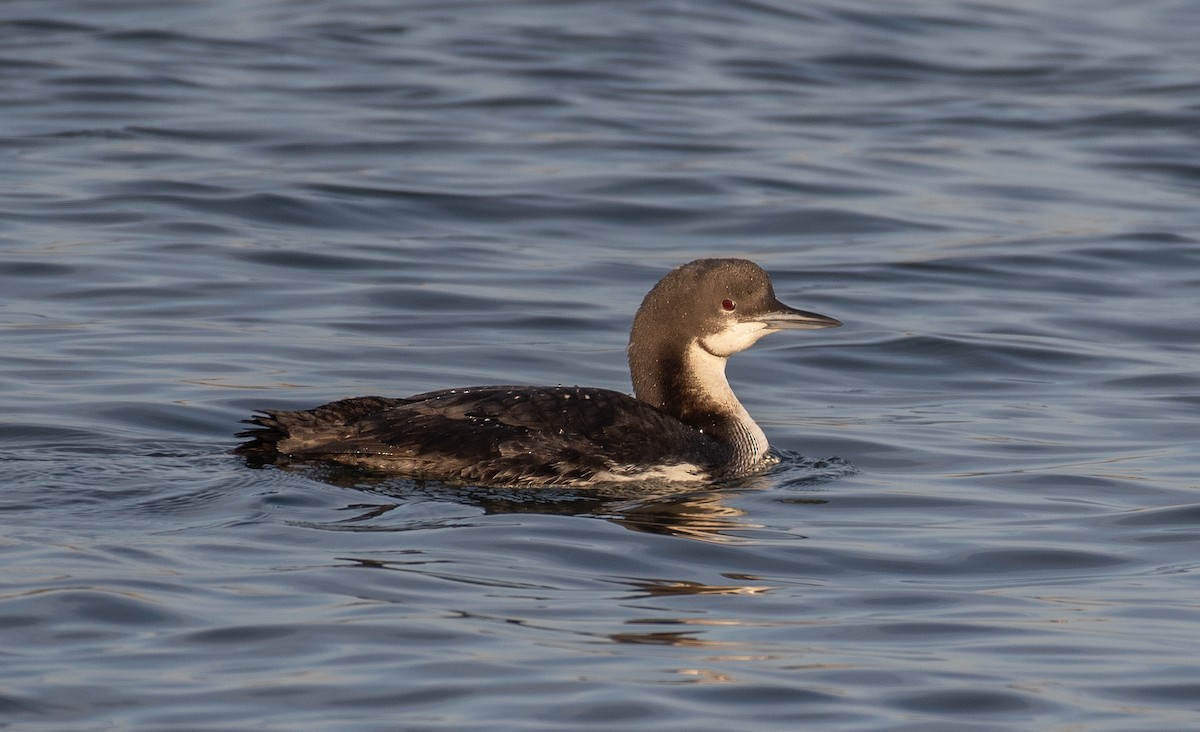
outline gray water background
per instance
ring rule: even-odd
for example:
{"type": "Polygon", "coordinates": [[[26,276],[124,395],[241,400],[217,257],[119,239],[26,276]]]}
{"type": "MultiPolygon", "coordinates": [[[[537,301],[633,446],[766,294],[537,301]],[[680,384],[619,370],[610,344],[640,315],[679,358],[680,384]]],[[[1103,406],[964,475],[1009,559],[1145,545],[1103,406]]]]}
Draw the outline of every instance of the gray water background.
{"type": "Polygon", "coordinates": [[[0,728],[28,730],[510,730],[1167,730],[1200,728],[1200,480],[1197,476],[1197,293],[1200,282],[1200,6],[1189,0],[507,2],[11,0],[0,7],[0,728]],[[628,389],[623,350],[631,315],[648,287],[671,266],[704,255],[750,256],[771,271],[783,301],[845,320],[840,330],[775,335],[730,363],[730,381],[786,460],[781,469],[742,484],[618,495],[438,488],[335,471],[253,470],[228,452],[240,420],[259,407],[304,407],[355,394],[402,394],[477,383],[566,383],[628,389]]]}

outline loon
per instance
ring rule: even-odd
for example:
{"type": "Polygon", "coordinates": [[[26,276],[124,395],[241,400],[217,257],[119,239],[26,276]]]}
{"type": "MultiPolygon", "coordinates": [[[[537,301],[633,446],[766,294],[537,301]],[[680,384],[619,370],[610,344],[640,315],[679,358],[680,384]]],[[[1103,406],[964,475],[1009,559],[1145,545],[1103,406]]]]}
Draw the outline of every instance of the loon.
{"type": "Polygon", "coordinates": [[[481,386],[433,391],[405,398],[369,396],[344,399],[303,411],[260,411],[244,422],[255,426],[236,436],[249,439],[234,450],[256,464],[297,460],[327,461],[381,471],[412,479],[487,486],[578,487],[633,480],[696,481],[736,479],[773,464],[765,435],[733,393],[724,374],[728,358],[777,330],[827,328],[842,325],[834,318],[789,307],[777,299],[767,272],[746,259],[700,259],[678,267],[662,278],[645,297],[634,318],[627,351],[634,396],[607,389],[572,386],[481,386]]]}

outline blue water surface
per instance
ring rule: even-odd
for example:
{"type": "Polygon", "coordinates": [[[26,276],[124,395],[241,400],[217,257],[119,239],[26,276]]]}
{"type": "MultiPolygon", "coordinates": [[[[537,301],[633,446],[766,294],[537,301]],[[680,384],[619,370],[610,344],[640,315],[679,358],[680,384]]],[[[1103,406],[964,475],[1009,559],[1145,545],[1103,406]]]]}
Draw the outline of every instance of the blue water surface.
{"type": "Polygon", "coordinates": [[[225,730],[1169,730],[1200,726],[1200,511],[1197,293],[1200,289],[1200,6],[1188,0],[965,2],[654,0],[649,2],[200,0],[165,3],[10,0],[0,8],[0,727],[16,729],[225,730]],[[646,290],[671,267],[700,256],[748,256],[770,270],[782,300],[844,320],[840,330],[777,334],[730,362],[730,381],[784,459],[775,470],[737,484],[599,492],[450,488],[326,467],[255,469],[230,453],[240,421],[259,408],[301,408],[356,394],[402,395],[476,383],[582,384],[628,390],[623,350],[631,317],[646,290]]]}

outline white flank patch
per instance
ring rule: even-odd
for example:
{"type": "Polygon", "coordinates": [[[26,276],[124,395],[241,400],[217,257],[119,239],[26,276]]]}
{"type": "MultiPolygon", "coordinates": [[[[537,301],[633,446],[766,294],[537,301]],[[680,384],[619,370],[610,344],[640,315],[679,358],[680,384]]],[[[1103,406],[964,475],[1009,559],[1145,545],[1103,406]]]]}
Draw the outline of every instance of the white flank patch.
{"type": "Polygon", "coordinates": [[[611,471],[595,475],[595,480],[601,482],[661,481],[666,482],[692,482],[708,480],[710,476],[707,470],[690,463],[680,463],[669,465],[657,465],[646,468],[631,466],[618,472],[611,471]]]}

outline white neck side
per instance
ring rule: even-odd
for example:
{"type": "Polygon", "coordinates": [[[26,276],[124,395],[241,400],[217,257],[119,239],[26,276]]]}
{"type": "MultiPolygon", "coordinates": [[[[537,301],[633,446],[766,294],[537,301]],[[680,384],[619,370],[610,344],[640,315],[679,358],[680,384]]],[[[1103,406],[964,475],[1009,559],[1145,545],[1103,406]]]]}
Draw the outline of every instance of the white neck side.
{"type": "Polygon", "coordinates": [[[766,435],[754,421],[734,393],[729,385],[726,375],[727,357],[714,355],[696,341],[689,345],[685,354],[685,365],[699,395],[737,423],[748,444],[752,462],[758,462],[765,456],[768,446],[766,435]]]}

